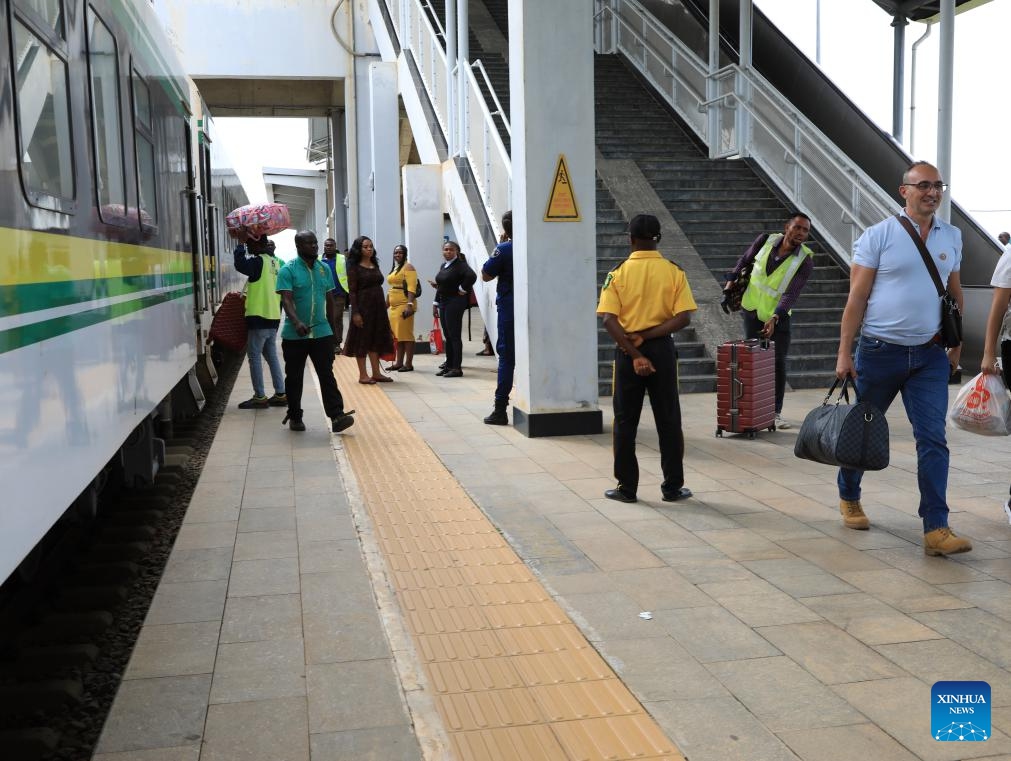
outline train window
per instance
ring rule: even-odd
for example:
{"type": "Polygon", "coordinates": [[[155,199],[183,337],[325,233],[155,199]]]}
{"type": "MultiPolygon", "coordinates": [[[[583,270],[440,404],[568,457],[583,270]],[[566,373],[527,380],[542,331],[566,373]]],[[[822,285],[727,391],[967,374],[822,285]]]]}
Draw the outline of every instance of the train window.
{"type": "Polygon", "coordinates": [[[63,26],[63,0],[19,0],[18,5],[27,11],[34,14],[43,25],[46,30],[52,32],[61,39],[65,38],[63,26]]]}
{"type": "Polygon", "coordinates": [[[135,143],[137,159],[137,167],[140,195],[140,209],[148,214],[152,220],[157,220],[156,169],[149,88],[138,72],[134,71],[133,83],[135,126],[135,143]]]}
{"type": "Polygon", "coordinates": [[[89,8],[88,54],[90,73],[96,178],[98,201],[103,220],[110,223],[101,210],[109,204],[126,206],[119,91],[119,74],[116,44],[112,34],[102,21],[95,16],[93,9],[89,8]]]}
{"type": "Polygon", "coordinates": [[[134,84],[135,98],[135,107],[137,119],[140,125],[150,130],[151,126],[151,117],[150,94],[147,85],[140,76],[135,72],[134,84]]]}
{"type": "Polygon", "coordinates": [[[14,48],[12,52],[16,69],[17,103],[22,180],[32,202],[38,205],[60,209],[59,199],[73,199],[74,185],[66,62],[16,18],[13,27],[14,48]]]}

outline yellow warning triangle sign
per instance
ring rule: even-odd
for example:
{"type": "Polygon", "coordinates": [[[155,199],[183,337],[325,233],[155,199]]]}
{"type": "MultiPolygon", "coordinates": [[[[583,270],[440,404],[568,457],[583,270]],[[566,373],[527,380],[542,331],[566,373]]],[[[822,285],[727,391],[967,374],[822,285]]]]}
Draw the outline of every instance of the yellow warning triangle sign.
{"type": "Polygon", "coordinates": [[[560,154],[554,177],[554,181],[549,198],[544,218],[545,222],[574,221],[581,221],[575,196],[570,181],[570,177],[564,155],[560,154]]]}

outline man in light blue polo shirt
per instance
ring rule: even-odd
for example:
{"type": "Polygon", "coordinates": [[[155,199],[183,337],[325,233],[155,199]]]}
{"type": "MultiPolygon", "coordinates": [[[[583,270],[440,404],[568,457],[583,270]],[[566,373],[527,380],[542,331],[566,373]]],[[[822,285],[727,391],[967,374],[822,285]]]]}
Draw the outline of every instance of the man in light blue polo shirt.
{"type": "MultiPolygon", "coordinates": [[[[939,340],[940,308],[937,290],[913,239],[895,216],[866,229],[854,245],[849,295],[842,319],[836,373],[838,378],[854,377],[859,397],[885,412],[900,392],[914,434],[917,452],[917,472],[920,495],[919,514],[923,522],[925,554],[946,555],[972,550],[971,542],[954,534],[948,526],[946,492],[950,457],[945,436],[948,378],[959,359],[960,347],[946,351],[939,340]],[[850,352],[859,328],[860,336],[854,359],[850,352]]],[[[941,279],[961,309],[963,300],[959,274],[962,246],[961,231],[935,215],[946,187],[937,168],[926,162],[915,162],[905,171],[899,192],[906,204],[901,214],[910,220],[931,255],[941,279]]],[[[860,504],[862,471],[841,468],[837,479],[844,526],[855,529],[869,529],[869,521],[860,504]]]]}
{"type": "Polygon", "coordinates": [[[344,409],[344,403],[333,372],[332,330],[329,319],[333,312],[334,284],[330,270],[318,260],[318,242],[315,234],[310,231],[301,231],[294,236],[298,256],[283,266],[277,276],[276,289],[281,298],[286,318],[282,331],[282,351],[285,362],[285,383],[287,391],[288,412],[284,420],[292,431],[306,431],[301,406],[305,360],[311,360],[319,380],[325,413],[331,420],[332,432],[340,432],[353,425],[354,419],[344,409]]]}

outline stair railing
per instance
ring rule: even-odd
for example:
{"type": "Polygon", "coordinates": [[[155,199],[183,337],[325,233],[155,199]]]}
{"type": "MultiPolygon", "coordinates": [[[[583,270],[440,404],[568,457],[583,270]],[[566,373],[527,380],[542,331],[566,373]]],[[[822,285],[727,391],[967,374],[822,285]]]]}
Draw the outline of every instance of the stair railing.
{"type": "Polygon", "coordinates": [[[866,227],[898,211],[899,205],[753,69],[729,65],[710,75],[707,62],[635,0],[599,0],[596,18],[598,52],[620,52],[655,89],[709,148],[710,158],[749,157],[797,208],[809,214],[825,242],[848,264],[852,245],[866,227]],[[715,97],[706,97],[711,82],[715,97]]]}
{"type": "Polygon", "coordinates": [[[503,107],[496,93],[493,85],[481,59],[476,59],[470,66],[480,73],[493,100],[496,109],[490,116],[499,116],[502,121],[508,135],[512,137],[509,115],[503,107]]]}
{"type": "MultiPolygon", "coordinates": [[[[448,144],[455,144],[467,158],[490,223],[497,229],[503,213],[511,207],[511,160],[502,140],[492,114],[481,91],[473,68],[465,65],[466,85],[462,93],[457,93],[457,101],[464,117],[449,113],[449,87],[456,87],[457,77],[447,77],[447,56],[442,43],[444,32],[441,27],[437,31],[425,9],[428,0],[382,0],[386,5],[401,43],[402,50],[413,57],[424,87],[448,144]],[[456,136],[456,141],[448,140],[452,131],[456,136]]],[[[509,121],[496,97],[496,105],[509,131],[509,121]]],[[[481,70],[487,81],[487,73],[481,70]]]]}

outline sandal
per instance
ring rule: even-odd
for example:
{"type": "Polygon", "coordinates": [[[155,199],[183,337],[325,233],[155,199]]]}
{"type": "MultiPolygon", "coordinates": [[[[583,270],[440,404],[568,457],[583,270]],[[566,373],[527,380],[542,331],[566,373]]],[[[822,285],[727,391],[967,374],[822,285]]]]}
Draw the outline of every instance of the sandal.
{"type": "Polygon", "coordinates": [[[393,378],[386,376],[382,376],[376,377],[374,376],[370,379],[372,383],[378,383],[393,382],[393,378]]]}
{"type": "Polygon", "coordinates": [[[414,370],[413,366],[406,366],[406,365],[398,369],[398,372],[409,372],[414,371],[414,370]]]}
{"type": "Polygon", "coordinates": [[[371,378],[367,378],[369,379],[360,379],[357,381],[361,384],[366,385],[372,385],[376,383],[376,381],[371,378]]]}
{"type": "Polygon", "coordinates": [[[396,364],[386,367],[385,370],[386,372],[399,371],[404,367],[402,364],[396,364]]]}
{"type": "Polygon", "coordinates": [[[494,351],[489,349],[485,349],[476,353],[477,356],[494,356],[494,351]]]}

